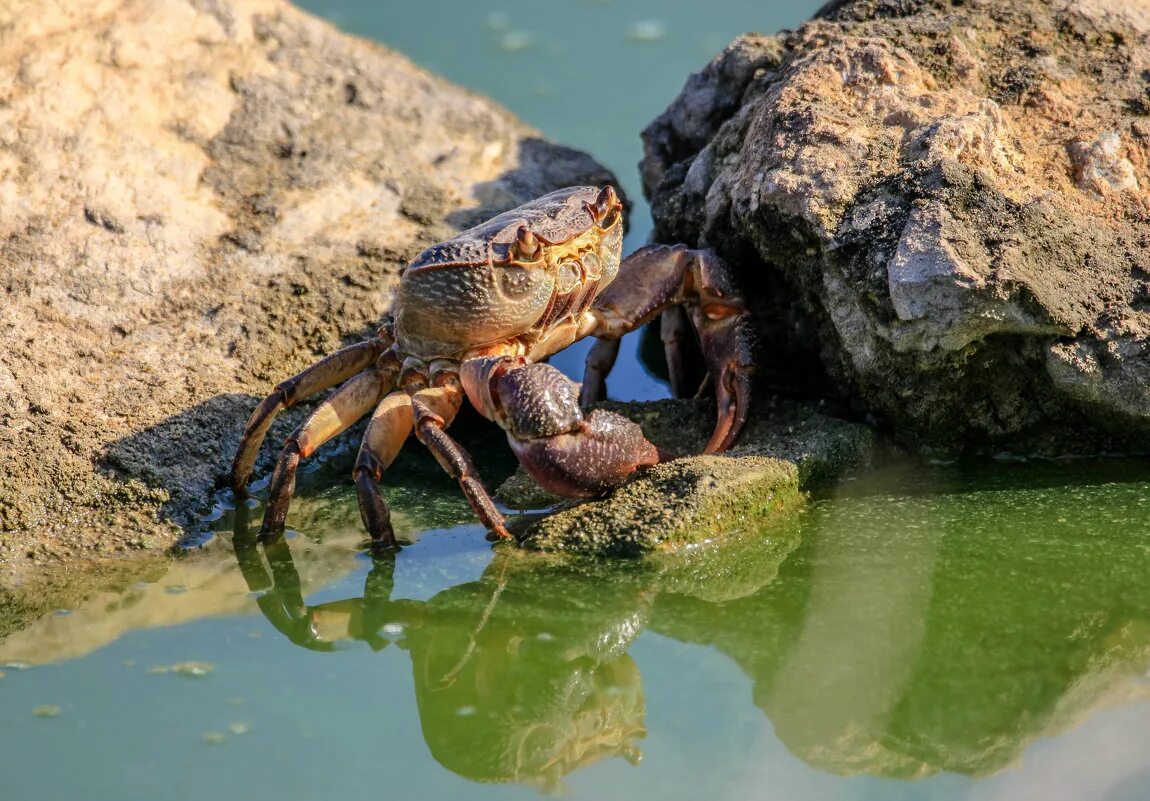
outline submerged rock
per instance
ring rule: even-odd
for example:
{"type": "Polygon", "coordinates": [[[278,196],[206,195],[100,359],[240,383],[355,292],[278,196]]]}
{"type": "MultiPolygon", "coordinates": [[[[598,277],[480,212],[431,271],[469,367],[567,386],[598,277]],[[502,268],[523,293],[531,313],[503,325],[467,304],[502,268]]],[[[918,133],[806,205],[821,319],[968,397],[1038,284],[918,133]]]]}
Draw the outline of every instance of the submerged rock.
{"type": "Polygon", "coordinates": [[[767,370],[793,384],[827,378],[838,393],[887,424],[905,441],[924,449],[1036,452],[1138,451],[1150,448],[1150,20],[1140,3],[1061,2],[953,3],[934,0],[836,0],[795,33],[741,37],[687,83],[679,98],[644,132],[643,184],[653,203],[658,239],[716,247],[742,268],[745,284],[770,290],[756,294],[767,340],[767,370]]]}
{"type": "MultiPolygon", "coordinates": [[[[754,531],[802,502],[801,488],[814,481],[830,479],[872,460],[877,443],[870,428],[828,417],[793,402],[757,409],[736,447],[727,456],[698,455],[709,436],[714,404],[709,401],[661,401],[652,403],[606,404],[607,408],[632,418],[650,440],[679,458],[647,470],[605,499],[570,506],[540,519],[518,521],[520,538],[527,548],[590,554],[633,556],[699,545],[719,537],[737,540],[744,533],[754,531]]],[[[538,508],[563,502],[543,492],[522,469],[496,492],[500,500],[516,508],[538,508]]]]}
{"type": "MultiPolygon", "coordinates": [[[[505,110],[419,69],[387,49],[346,35],[278,0],[134,0],[116,5],[18,0],[0,11],[0,282],[0,577],[32,561],[142,549],[173,542],[177,524],[187,524],[225,471],[254,398],[316,358],[366,334],[386,310],[399,269],[422,248],[471,222],[564,185],[610,181],[610,174],[583,154],[544,142],[505,110]]],[[[294,422],[289,414],[269,439],[279,440],[294,422]]]]}

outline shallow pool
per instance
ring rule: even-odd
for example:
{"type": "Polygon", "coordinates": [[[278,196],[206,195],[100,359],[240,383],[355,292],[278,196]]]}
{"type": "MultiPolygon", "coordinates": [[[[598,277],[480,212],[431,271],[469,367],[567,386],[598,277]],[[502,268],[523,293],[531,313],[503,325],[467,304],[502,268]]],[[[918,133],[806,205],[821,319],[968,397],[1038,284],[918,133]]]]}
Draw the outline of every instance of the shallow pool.
{"type": "Polygon", "coordinates": [[[423,491],[389,490],[395,508],[424,511],[399,523],[413,546],[374,562],[358,550],[363,538],[350,488],[330,489],[297,502],[293,535],[275,546],[259,546],[231,514],[220,520],[221,536],[152,580],[46,617],[0,643],[0,755],[5,799],[165,799],[527,798],[563,790],[586,799],[1143,799],[1150,796],[1150,488],[1136,462],[888,467],[824,490],[795,519],[721,546],[647,564],[558,561],[489,545],[475,525],[447,482],[429,481],[423,491]]]}

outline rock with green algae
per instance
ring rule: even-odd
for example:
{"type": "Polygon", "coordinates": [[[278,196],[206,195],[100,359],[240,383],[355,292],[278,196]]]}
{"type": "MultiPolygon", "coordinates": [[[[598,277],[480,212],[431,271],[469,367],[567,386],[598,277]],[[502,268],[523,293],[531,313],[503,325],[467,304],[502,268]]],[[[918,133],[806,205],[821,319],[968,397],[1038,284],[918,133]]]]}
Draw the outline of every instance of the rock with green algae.
{"type": "MultiPolygon", "coordinates": [[[[599,555],[634,556],[694,546],[756,527],[802,505],[802,489],[812,482],[828,480],[870,461],[876,446],[874,433],[864,426],[830,418],[809,407],[789,402],[773,402],[753,415],[737,446],[724,456],[699,455],[709,435],[714,411],[711,401],[669,401],[604,405],[638,422],[649,439],[680,458],[649,469],[607,498],[566,507],[545,517],[522,520],[517,527],[523,546],[534,549],[599,555]]],[[[521,470],[497,490],[497,497],[512,507],[537,509],[563,503],[560,498],[547,494],[521,470]]]]}

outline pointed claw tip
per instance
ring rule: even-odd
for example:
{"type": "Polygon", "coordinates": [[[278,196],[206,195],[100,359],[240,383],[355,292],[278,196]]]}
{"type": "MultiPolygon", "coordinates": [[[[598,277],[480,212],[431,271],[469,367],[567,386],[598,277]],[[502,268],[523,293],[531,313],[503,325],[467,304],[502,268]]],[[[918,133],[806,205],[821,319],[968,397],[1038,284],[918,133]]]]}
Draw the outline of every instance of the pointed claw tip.
{"type": "Polygon", "coordinates": [[[704,449],[703,453],[708,454],[717,454],[727,452],[736,442],[740,432],[732,426],[727,427],[723,430],[717,428],[712,437],[704,449]]]}
{"type": "Polygon", "coordinates": [[[401,551],[402,547],[393,538],[390,542],[373,540],[368,544],[368,550],[373,559],[379,559],[387,557],[393,557],[401,551]]]}
{"type": "Polygon", "coordinates": [[[270,528],[265,526],[261,528],[257,538],[259,542],[265,545],[270,545],[282,540],[284,532],[284,528],[270,528]]]}
{"type": "Polygon", "coordinates": [[[714,432],[703,452],[707,453],[719,453],[727,451],[735,444],[745,425],[750,403],[750,371],[736,367],[725,370],[718,386],[717,399],[719,414],[714,432]]]}
{"type": "Polygon", "coordinates": [[[515,539],[505,527],[501,527],[498,529],[489,530],[486,536],[487,540],[493,542],[506,542],[515,539]]]}

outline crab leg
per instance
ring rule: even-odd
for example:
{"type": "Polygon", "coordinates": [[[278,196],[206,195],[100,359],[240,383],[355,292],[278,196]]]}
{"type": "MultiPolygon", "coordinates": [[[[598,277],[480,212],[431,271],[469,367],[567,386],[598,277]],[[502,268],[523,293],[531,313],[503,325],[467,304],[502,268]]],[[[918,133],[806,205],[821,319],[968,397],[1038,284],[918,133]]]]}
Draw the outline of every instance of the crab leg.
{"type": "Polygon", "coordinates": [[[664,309],[660,317],[660,336],[664,349],[673,398],[687,398],[687,374],[684,359],[685,338],[691,334],[691,328],[687,316],[682,307],[673,305],[664,309]]]}
{"type": "Polygon", "coordinates": [[[482,482],[469,455],[445,430],[455,418],[465,394],[456,374],[444,372],[435,377],[433,387],[420,390],[410,397],[415,416],[415,432],[418,439],[429,449],[446,472],[458,481],[472,509],[492,534],[499,539],[510,539],[504,520],[482,482]]]}
{"type": "Polygon", "coordinates": [[[602,339],[617,339],[650,321],[657,314],[672,305],[685,304],[699,337],[707,364],[715,382],[718,409],[716,428],[705,450],[710,453],[726,450],[734,443],[746,420],[751,394],[751,374],[754,368],[753,329],[744,303],[739,295],[730,268],[711,250],[693,250],[680,246],[649,246],[639,250],[623,261],[618,275],[596,300],[589,313],[596,319],[588,333],[602,339]]]}
{"type": "Polygon", "coordinates": [[[413,428],[413,412],[410,395],[398,390],[387,395],[375,410],[365,432],[353,474],[361,516],[374,544],[394,548],[396,542],[388,508],[377,486],[384,472],[395,459],[413,428]]]}
{"type": "Polygon", "coordinates": [[[339,350],[277,386],[260,404],[246,423],[231,470],[231,485],[236,494],[246,496],[245,488],[267,432],[277,415],[307,397],[341,383],[368,367],[390,346],[386,340],[377,337],[339,350]]]}
{"type": "Polygon", "coordinates": [[[272,476],[267,508],[260,535],[274,535],[283,531],[292,494],[294,490],[296,471],[301,460],[309,458],[319,447],[351,426],[374,406],[386,389],[390,387],[393,376],[392,372],[379,369],[370,369],[362,372],[350,379],[313,411],[300,427],[288,438],[272,476]]]}
{"type": "Polygon", "coordinates": [[[584,378],[580,394],[580,403],[585,408],[607,399],[606,379],[616,363],[621,344],[619,339],[598,339],[591,348],[586,358],[584,378]]]}
{"type": "Polygon", "coordinates": [[[476,409],[506,430],[509,443],[522,464],[541,486],[555,493],[570,497],[585,497],[599,494],[620,484],[639,467],[656,464],[660,459],[658,449],[644,438],[640,427],[620,415],[597,409],[585,417],[580,410],[576,385],[555,368],[547,364],[531,363],[520,357],[470,359],[461,366],[461,376],[469,398],[476,409]]]}
{"type": "MultiPolygon", "coordinates": [[[[691,329],[686,312],[675,304],[662,310],[660,317],[660,337],[663,343],[673,398],[687,397],[687,372],[684,360],[684,337],[689,336],[691,329]]],[[[588,353],[580,396],[580,404],[586,408],[607,399],[606,379],[614,367],[620,350],[621,339],[598,338],[588,353]]]]}

